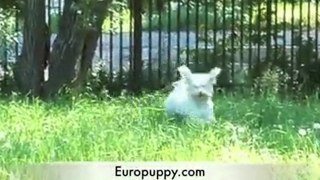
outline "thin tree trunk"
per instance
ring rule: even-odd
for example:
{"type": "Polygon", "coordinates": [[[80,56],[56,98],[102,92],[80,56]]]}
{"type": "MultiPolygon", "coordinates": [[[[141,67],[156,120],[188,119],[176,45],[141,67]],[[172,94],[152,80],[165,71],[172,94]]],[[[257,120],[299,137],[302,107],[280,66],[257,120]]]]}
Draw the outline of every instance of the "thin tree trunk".
{"type": "Polygon", "coordinates": [[[79,65],[79,69],[75,80],[72,84],[72,87],[76,88],[79,91],[81,91],[85,84],[88,76],[89,70],[91,70],[92,65],[92,61],[94,57],[95,52],[97,45],[98,40],[100,36],[101,28],[103,24],[107,12],[106,10],[109,5],[112,2],[104,1],[99,1],[95,6],[93,10],[93,17],[97,17],[95,22],[93,23],[91,28],[89,29],[88,30],[85,39],[84,47],[82,53],[82,58],[79,65]]]}
{"type": "Polygon", "coordinates": [[[100,29],[109,6],[113,0],[102,0],[90,1],[93,5],[92,8],[83,9],[75,0],[66,0],[60,25],[58,35],[53,44],[52,52],[51,52],[49,60],[49,78],[44,87],[46,97],[56,94],[62,87],[71,85],[75,86],[82,85],[82,83],[86,78],[87,73],[90,68],[96,47],[100,29]],[[90,15],[89,21],[80,13],[85,12],[90,15]],[[87,25],[91,23],[91,26],[87,25]]]}
{"type": "Polygon", "coordinates": [[[62,86],[71,82],[75,75],[75,66],[77,61],[80,61],[82,52],[84,45],[85,31],[83,21],[81,14],[76,13],[79,11],[76,3],[71,0],[66,0],[62,16],[60,22],[58,30],[58,34],[52,45],[52,51],[49,57],[49,76],[47,80],[44,85],[44,91],[46,96],[49,96],[58,92],[62,86]]]}
{"type": "Polygon", "coordinates": [[[85,85],[87,76],[92,65],[92,60],[94,56],[96,47],[97,46],[97,42],[99,35],[97,32],[92,30],[93,31],[89,31],[86,36],[84,45],[82,53],[82,57],[77,66],[79,68],[78,69],[75,76],[75,80],[72,82],[71,87],[77,91],[80,92],[84,86],[85,85]]]}
{"type": "Polygon", "coordinates": [[[45,20],[45,1],[33,0],[26,0],[24,8],[24,21],[23,42],[22,53],[17,62],[13,70],[15,79],[17,86],[21,93],[25,94],[29,93],[34,96],[40,96],[42,87],[43,75],[44,77],[43,70],[44,64],[47,58],[46,56],[47,54],[47,38],[49,35],[45,20]]]}

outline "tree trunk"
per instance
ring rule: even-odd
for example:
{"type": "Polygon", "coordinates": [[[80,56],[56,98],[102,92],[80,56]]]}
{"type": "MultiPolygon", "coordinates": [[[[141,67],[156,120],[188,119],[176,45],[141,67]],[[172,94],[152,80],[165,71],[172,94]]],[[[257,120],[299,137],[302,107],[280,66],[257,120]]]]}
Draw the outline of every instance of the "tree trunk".
{"type": "Polygon", "coordinates": [[[58,34],[53,44],[52,51],[49,58],[49,78],[44,86],[45,96],[48,97],[55,94],[63,87],[72,84],[79,87],[86,78],[87,73],[90,68],[99,37],[99,33],[109,5],[111,4],[112,0],[95,0],[90,2],[93,7],[83,6],[74,0],[66,0],[62,17],[60,22],[58,34]],[[89,15],[88,19],[84,14],[89,15]]]}
{"type": "Polygon", "coordinates": [[[85,85],[87,76],[92,66],[92,61],[94,56],[101,30],[102,25],[107,12],[106,10],[108,6],[111,2],[105,1],[96,4],[93,10],[93,16],[97,17],[96,21],[92,24],[92,27],[88,30],[86,34],[85,41],[82,53],[82,57],[79,65],[79,69],[75,79],[71,86],[79,91],[81,91],[84,86],[85,85]]]}
{"type": "Polygon", "coordinates": [[[132,69],[133,71],[131,75],[130,82],[130,89],[134,94],[138,95],[141,93],[142,77],[142,26],[142,1],[136,1],[132,3],[133,7],[131,11],[133,12],[134,24],[134,51],[133,64],[131,64],[132,69]]]}
{"type": "Polygon", "coordinates": [[[85,42],[84,45],[82,53],[82,57],[80,62],[78,62],[79,64],[77,65],[78,69],[76,73],[75,78],[71,85],[71,87],[77,91],[78,92],[80,92],[84,86],[85,85],[87,76],[92,65],[92,60],[94,56],[97,44],[97,41],[99,37],[99,32],[97,32],[94,30],[89,30],[84,41],[85,42]]]}
{"type": "Polygon", "coordinates": [[[40,96],[42,90],[43,72],[44,64],[47,58],[47,39],[49,35],[45,20],[45,1],[33,0],[26,0],[24,12],[24,21],[23,42],[22,53],[17,62],[13,70],[15,79],[17,86],[21,93],[26,94],[30,93],[30,95],[36,96],[40,96]]]}

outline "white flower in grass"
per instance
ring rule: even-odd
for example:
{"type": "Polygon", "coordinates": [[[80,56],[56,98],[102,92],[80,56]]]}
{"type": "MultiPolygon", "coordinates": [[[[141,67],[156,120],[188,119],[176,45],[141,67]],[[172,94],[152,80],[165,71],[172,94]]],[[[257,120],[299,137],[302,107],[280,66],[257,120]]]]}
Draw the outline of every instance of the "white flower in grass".
{"type": "Polygon", "coordinates": [[[313,125],[313,129],[320,129],[320,123],[314,123],[313,125]]]}
{"type": "Polygon", "coordinates": [[[312,131],[312,129],[310,128],[307,129],[307,134],[310,134],[312,131]]]}
{"type": "Polygon", "coordinates": [[[279,129],[283,129],[283,126],[280,124],[275,124],[272,126],[279,129]]]}
{"type": "Polygon", "coordinates": [[[10,142],[7,142],[3,144],[2,148],[7,149],[12,149],[13,147],[10,142]]]}
{"type": "Polygon", "coordinates": [[[305,136],[307,133],[308,132],[304,129],[299,129],[298,132],[301,136],[305,136]]]}
{"type": "Polygon", "coordinates": [[[246,132],[246,129],[243,127],[238,127],[237,131],[239,132],[237,133],[242,133],[246,132]]]}
{"type": "Polygon", "coordinates": [[[6,133],[2,132],[0,132],[0,141],[4,141],[6,137],[6,133]]]}

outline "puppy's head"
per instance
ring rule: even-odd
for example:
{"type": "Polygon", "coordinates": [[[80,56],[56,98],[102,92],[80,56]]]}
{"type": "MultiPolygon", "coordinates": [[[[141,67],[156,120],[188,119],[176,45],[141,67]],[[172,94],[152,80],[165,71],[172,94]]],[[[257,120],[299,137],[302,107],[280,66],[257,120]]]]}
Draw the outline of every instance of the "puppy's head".
{"type": "Polygon", "coordinates": [[[211,98],[213,94],[213,85],[215,85],[217,81],[217,76],[220,74],[221,70],[220,68],[216,67],[210,70],[210,72],[206,73],[192,73],[190,69],[187,66],[183,65],[178,68],[179,74],[180,72],[181,77],[186,85],[187,90],[190,95],[196,98],[203,99],[211,98]]]}

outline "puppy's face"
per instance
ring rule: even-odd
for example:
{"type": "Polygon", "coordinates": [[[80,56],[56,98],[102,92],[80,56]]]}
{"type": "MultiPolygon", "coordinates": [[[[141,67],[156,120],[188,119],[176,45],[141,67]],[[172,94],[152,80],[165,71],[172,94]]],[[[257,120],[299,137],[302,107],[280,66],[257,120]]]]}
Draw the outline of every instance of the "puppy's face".
{"type": "Polygon", "coordinates": [[[188,67],[183,65],[178,68],[178,70],[181,76],[181,79],[184,79],[187,87],[187,90],[191,96],[192,96],[199,99],[204,99],[211,98],[213,94],[213,87],[216,83],[217,76],[220,74],[221,70],[220,68],[213,68],[210,72],[206,73],[192,73],[188,67]]]}

